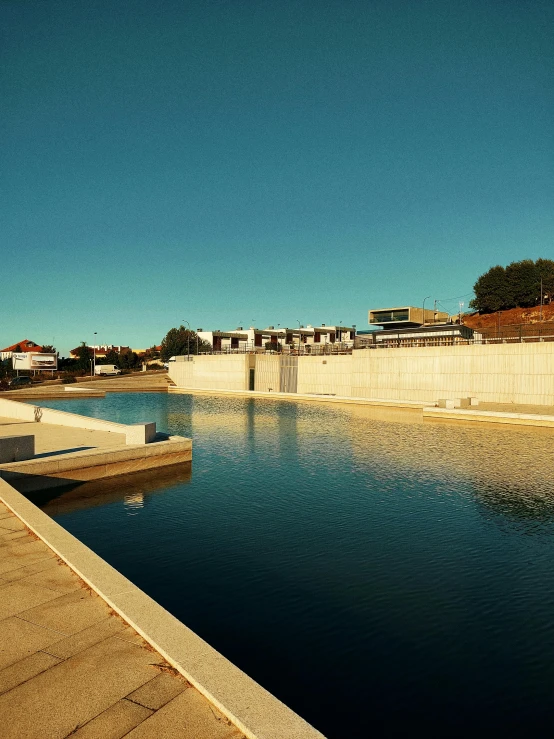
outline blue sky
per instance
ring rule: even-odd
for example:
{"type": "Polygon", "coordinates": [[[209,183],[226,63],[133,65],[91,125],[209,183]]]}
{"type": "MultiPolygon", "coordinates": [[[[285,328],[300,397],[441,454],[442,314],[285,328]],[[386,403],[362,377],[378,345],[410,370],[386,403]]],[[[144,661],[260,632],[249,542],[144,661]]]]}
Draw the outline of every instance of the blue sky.
{"type": "Polygon", "coordinates": [[[95,330],[102,342],[146,346],[159,342],[168,329],[187,319],[193,328],[222,329],[251,324],[352,323],[366,329],[368,308],[421,303],[428,294],[456,313],[459,297],[470,293],[476,278],[491,266],[525,258],[554,257],[554,3],[544,1],[282,0],[134,0],[40,1],[0,1],[1,198],[0,261],[0,345],[26,338],[55,345],[64,353],[82,340],[92,343],[95,330]]]}

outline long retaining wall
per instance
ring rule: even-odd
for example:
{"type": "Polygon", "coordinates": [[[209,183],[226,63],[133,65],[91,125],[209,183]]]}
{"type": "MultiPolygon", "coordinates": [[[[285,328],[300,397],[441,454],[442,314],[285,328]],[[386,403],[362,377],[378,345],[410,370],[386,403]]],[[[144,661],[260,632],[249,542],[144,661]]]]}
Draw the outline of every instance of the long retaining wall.
{"type": "Polygon", "coordinates": [[[0,416],[34,422],[41,422],[56,425],[93,430],[106,431],[125,435],[127,444],[146,444],[152,442],[156,435],[156,423],[122,424],[75,414],[2,398],[0,398],[0,416]]]}
{"type": "MultiPolygon", "coordinates": [[[[443,398],[475,396],[483,402],[554,405],[554,342],[524,344],[466,345],[447,347],[436,347],[356,350],[351,355],[298,357],[297,390],[298,394],[332,395],[355,398],[417,401],[427,403],[443,398]]],[[[168,374],[179,388],[247,391],[249,387],[249,367],[255,370],[255,391],[279,390],[280,355],[214,355],[194,357],[191,361],[173,363],[168,374]]]]}

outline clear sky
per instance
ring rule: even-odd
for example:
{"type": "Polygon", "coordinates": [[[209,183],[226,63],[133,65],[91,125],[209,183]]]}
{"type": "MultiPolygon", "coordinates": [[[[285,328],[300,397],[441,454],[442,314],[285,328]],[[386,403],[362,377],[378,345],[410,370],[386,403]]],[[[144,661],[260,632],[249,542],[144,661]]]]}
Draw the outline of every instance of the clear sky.
{"type": "Polygon", "coordinates": [[[243,325],[354,324],[366,329],[368,308],[421,304],[427,294],[456,313],[460,295],[466,304],[476,277],[493,265],[526,258],[554,258],[554,2],[545,0],[39,0],[0,0],[0,90],[1,112],[0,345],[26,338],[55,345],[64,353],[84,339],[142,347],[158,343],[169,329],[187,319],[192,328],[225,329],[243,325]]]}

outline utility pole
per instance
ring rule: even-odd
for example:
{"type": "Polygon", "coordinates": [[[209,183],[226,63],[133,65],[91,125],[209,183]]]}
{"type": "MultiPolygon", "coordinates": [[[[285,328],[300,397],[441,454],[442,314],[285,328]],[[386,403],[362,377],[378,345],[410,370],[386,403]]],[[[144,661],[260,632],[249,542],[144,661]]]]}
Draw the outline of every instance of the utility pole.
{"type": "Polygon", "coordinates": [[[540,322],[542,322],[543,318],[543,279],[541,276],[540,293],[540,322]]]}
{"type": "Polygon", "coordinates": [[[182,319],[187,325],[188,326],[187,343],[187,356],[190,357],[190,331],[191,331],[189,322],[184,319],[182,319]]]}
{"type": "Polygon", "coordinates": [[[425,320],[425,304],[426,300],[430,298],[432,296],[426,296],[423,301],[423,315],[422,317],[423,321],[422,325],[425,326],[426,321],[425,320]]]}

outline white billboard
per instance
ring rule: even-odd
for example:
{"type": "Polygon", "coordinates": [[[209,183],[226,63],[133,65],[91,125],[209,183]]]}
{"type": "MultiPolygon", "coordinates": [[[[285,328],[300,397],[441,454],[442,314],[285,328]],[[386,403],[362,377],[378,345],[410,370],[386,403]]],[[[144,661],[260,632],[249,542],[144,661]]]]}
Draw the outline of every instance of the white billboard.
{"type": "Polygon", "coordinates": [[[12,357],[13,369],[18,370],[33,370],[37,371],[44,370],[57,370],[57,353],[51,353],[25,352],[23,353],[13,353],[12,357]]]}

